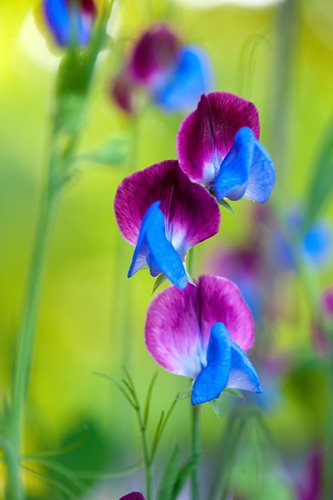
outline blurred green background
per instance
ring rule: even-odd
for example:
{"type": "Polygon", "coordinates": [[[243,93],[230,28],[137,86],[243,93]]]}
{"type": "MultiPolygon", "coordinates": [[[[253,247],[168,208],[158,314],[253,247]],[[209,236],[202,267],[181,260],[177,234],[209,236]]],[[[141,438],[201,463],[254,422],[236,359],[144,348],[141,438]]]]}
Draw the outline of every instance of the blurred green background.
{"type": "MultiPolygon", "coordinates": [[[[56,450],[71,442],[74,448],[54,458],[54,462],[68,470],[91,471],[91,480],[101,472],[117,472],[140,461],[139,439],[135,418],[125,400],[113,385],[92,374],[97,371],[120,378],[123,364],[130,370],[140,394],[144,395],[152,375],[159,370],[151,422],[156,422],[161,411],[169,406],[176,393],[187,389],[187,380],[161,371],[144,347],[143,335],[146,310],[151,299],[152,282],[147,273],[140,273],[129,282],[125,276],[132,249],[118,234],[113,211],[113,198],[118,184],[126,174],[161,160],[175,158],[175,137],[183,115],[164,114],[149,104],[136,119],[127,117],[113,106],[108,96],[108,81],[119,65],[119,52],[112,50],[101,56],[89,106],[80,152],[97,148],[111,139],[119,137],[129,141],[128,157],[121,166],[103,166],[80,161],[75,179],[62,197],[51,242],[38,323],[38,331],[27,410],[25,452],[34,455],[46,450],[56,450]]],[[[330,0],[302,0],[297,3],[297,13],[289,24],[293,41],[288,47],[281,26],[282,3],[256,8],[229,4],[206,8],[162,0],[124,0],[117,2],[110,23],[110,36],[126,46],[152,21],[167,20],[173,24],[186,42],[201,44],[211,57],[216,75],[216,89],[240,94],[256,103],[260,112],[263,143],[270,149],[277,168],[277,187],[274,195],[285,207],[304,200],[321,138],[333,115],[333,7],[330,0]],[[278,84],[282,86],[287,105],[277,109],[278,84]],[[280,118],[282,127],[281,148],[277,139],[280,118]]],[[[45,181],[50,119],[56,71],[60,56],[50,52],[34,21],[31,1],[2,0],[0,6],[0,224],[1,232],[0,255],[0,387],[3,398],[8,394],[11,381],[16,330],[19,320],[42,186],[45,181]]],[[[324,421],[326,380],[323,365],[313,352],[310,331],[310,316],[301,283],[295,277],[287,277],[294,312],[289,318],[278,321],[264,332],[279,352],[292,354],[299,363],[281,380],[281,397],[278,404],[263,414],[272,437],[268,459],[262,461],[263,449],[256,467],[265,469],[265,486],[252,491],[247,478],[253,464],[252,430],[245,439],[244,448],[251,450],[250,459],[243,457],[237,476],[238,485],[245,481],[250,498],[296,498],[291,471],[297,472],[306,453],[320,440],[324,421]]],[[[121,493],[142,488],[142,470],[127,476],[99,479],[89,490],[73,481],[71,474],[48,469],[39,464],[37,468],[67,485],[77,498],[118,498],[121,493]]],[[[206,272],[205,258],[211,250],[243,241],[247,233],[251,207],[248,201],[238,203],[236,218],[224,210],[220,236],[203,244],[196,254],[195,274],[206,272]]],[[[210,464],[217,462],[220,441],[232,403],[227,395],[221,417],[216,416],[209,404],[203,410],[204,478],[210,478],[210,464]]],[[[180,442],[185,455],[189,445],[189,415],[188,400],[178,402],[162,443],[159,459],[160,464],[170,455],[172,442],[180,442]]],[[[26,473],[31,498],[58,498],[59,492],[45,479],[26,473]]],[[[322,288],[332,283],[332,262],[319,277],[322,288]]],[[[325,216],[332,218],[332,203],[325,216]]]]}

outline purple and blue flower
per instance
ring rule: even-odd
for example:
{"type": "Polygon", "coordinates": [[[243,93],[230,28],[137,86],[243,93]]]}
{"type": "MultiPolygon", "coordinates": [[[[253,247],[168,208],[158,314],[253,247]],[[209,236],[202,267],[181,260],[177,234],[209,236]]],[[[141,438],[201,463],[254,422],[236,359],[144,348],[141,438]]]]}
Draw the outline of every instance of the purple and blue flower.
{"type": "Polygon", "coordinates": [[[49,30],[52,34],[55,41],[59,46],[64,47],[69,46],[72,42],[82,46],[87,45],[90,39],[92,31],[97,14],[97,9],[94,0],[42,0],[42,6],[43,16],[49,30]]]}
{"type": "Polygon", "coordinates": [[[170,372],[188,377],[194,380],[191,399],[193,405],[201,404],[219,397],[223,390],[229,388],[257,393],[262,392],[256,371],[245,353],[253,346],[255,335],[254,319],[237,286],[229,280],[220,277],[204,275],[200,277],[196,286],[190,285],[184,290],[173,287],[167,288],[154,298],[148,309],[145,331],[145,340],[149,352],[160,365],[170,372]]]}
{"type": "Polygon", "coordinates": [[[332,229],[326,220],[316,220],[305,232],[303,231],[304,219],[302,212],[299,207],[294,207],[287,212],[285,216],[285,225],[288,237],[278,228],[272,238],[272,253],[275,254],[275,261],[280,263],[280,267],[286,271],[293,271],[296,267],[294,255],[295,249],[306,263],[314,267],[319,268],[327,263],[331,255],[332,241],[332,229]]]}
{"type": "Polygon", "coordinates": [[[177,140],[177,149],[180,166],[189,177],[194,181],[202,183],[214,194],[219,202],[227,198],[234,201],[246,197],[261,204],[268,200],[275,183],[275,168],[272,161],[264,147],[259,141],[259,122],[258,111],[254,104],[233,94],[222,92],[215,92],[207,95],[202,95],[196,110],[186,117],[179,129],[177,140]]]}
{"type": "Polygon", "coordinates": [[[209,91],[212,87],[213,75],[211,64],[207,55],[201,48],[190,45],[183,45],[174,31],[164,24],[155,24],[150,27],[136,42],[126,63],[120,72],[114,79],[111,85],[111,93],[118,106],[127,112],[134,112],[132,96],[136,88],[143,88],[155,103],[164,110],[172,112],[177,111],[186,111],[194,108],[201,94],[209,91]],[[126,85],[119,94],[119,75],[126,85]]]}
{"type": "Polygon", "coordinates": [[[179,288],[185,288],[190,280],[184,264],[185,257],[189,249],[195,245],[213,236],[218,232],[220,223],[220,213],[218,205],[212,196],[201,186],[190,181],[180,168],[177,161],[170,160],[159,163],[126,177],[119,186],[116,195],[114,204],[117,223],[122,234],[127,241],[136,247],[128,274],[129,278],[142,268],[149,267],[151,275],[155,277],[162,274],[179,288]]]}

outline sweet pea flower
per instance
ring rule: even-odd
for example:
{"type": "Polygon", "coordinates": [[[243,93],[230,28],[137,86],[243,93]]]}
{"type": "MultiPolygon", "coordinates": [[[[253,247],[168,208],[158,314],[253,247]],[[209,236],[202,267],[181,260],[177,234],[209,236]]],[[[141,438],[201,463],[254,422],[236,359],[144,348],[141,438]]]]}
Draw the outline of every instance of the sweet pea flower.
{"type": "Polygon", "coordinates": [[[189,177],[194,181],[202,183],[214,194],[220,203],[225,198],[235,201],[245,197],[262,204],[268,200],[275,182],[275,169],[271,159],[264,147],[259,141],[259,122],[258,111],[254,104],[233,94],[222,92],[215,92],[207,95],[202,95],[196,110],[186,117],[180,127],[177,138],[177,149],[180,166],[189,177]]]}
{"type": "Polygon", "coordinates": [[[136,88],[143,88],[157,105],[165,111],[186,111],[194,107],[202,93],[209,91],[212,85],[212,69],[210,61],[207,55],[201,48],[190,45],[183,45],[174,31],[164,24],[155,24],[150,27],[136,42],[130,54],[127,62],[111,84],[111,95],[118,106],[127,112],[133,112],[133,108],[124,103],[123,94],[119,100],[118,88],[120,75],[127,84],[126,89],[126,103],[130,100],[136,88]]]}
{"type": "Polygon", "coordinates": [[[191,247],[209,238],[218,232],[220,221],[220,213],[218,205],[212,196],[201,186],[190,181],[180,168],[177,161],[170,160],[159,163],[126,177],[119,186],[116,195],[114,204],[117,223],[122,234],[127,241],[136,247],[128,274],[129,278],[142,268],[149,267],[151,275],[155,277],[162,274],[179,288],[186,288],[189,278],[183,262],[187,252],[191,247]]]}
{"type": "Polygon", "coordinates": [[[139,492],[132,492],[130,493],[125,495],[120,498],[119,500],[145,500],[144,496],[139,492]]]}
{"type": "Polygon", "coordinates": [[[97,14],[97,9],[94,0],[42,0],[42,6],[43,18],[57,45],[64,47],[68,46],[73,42],[83,46],[88,44],[97,14]]]}
{"type": "Polygon", "coordinates": [[[245,353],[254,344],[255,330],[252,315],[237,286],[228,279],[214,276],[202,275],[196,286],[190,285],[183,291],[173,287],[167,288],[154,298],[148,309],[145,331],[145,340],[149,352],[160,365],[170,372],[188,377],[194,380],[191,399],[193,405],[201,404],[219,397],[222,391],[227,388],[238,389],[256,393],[262,392],[257,373],[245,353]]]}

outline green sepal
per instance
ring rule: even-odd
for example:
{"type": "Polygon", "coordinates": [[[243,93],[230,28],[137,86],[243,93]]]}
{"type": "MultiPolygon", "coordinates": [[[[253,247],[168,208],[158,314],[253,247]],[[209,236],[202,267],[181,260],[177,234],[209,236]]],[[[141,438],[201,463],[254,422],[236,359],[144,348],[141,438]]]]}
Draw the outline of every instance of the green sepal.
{"type": "Polygon", "coordinates": [[[234,215],[235,215],[235,212],[233,208],[229,203],[229,202],[226,201],[226,199],[223,199],[218,203],[225,208],[234,215]]]}

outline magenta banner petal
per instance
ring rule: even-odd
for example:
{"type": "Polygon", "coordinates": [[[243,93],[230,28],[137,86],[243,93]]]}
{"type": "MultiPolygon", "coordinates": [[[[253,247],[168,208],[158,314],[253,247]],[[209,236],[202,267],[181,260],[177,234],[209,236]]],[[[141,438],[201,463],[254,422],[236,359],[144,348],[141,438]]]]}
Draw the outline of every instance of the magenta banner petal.
{"type": "Polygon", "coordinates": [[[200,372],[201,364],[205,362],[205,354],[201,346],[201,336],[200,327],[197,314],[198,308],[197,288],[189,284],[185,290],[180,290],[174,286],[169,287],[154,298],[150,305],[148,310],[145,331],[145,339],[148,350],[157,362],[168,371],[181,375],[193,378],[200,372]]]}
{"type": "Polygon", "coordinates": [[[192,183],[179,167],[177,161],[169,160],[154,165],[141,171],[135,173],[124,179],[118,188],[114,204],[117,223],[122,234],[129,243],[136,245],[142,220],[149,207],[156,201],[160,201],[160,208],[165,217],[165,222],[167,237],[182,258],[184,258],[187,250],[192,246],[216,234],[219,230],[220,218],[219,208],[214,198],[202,186],[192,183]]]}
{"type": "Polygon", "coordinates": [[[219,322],[223,323],[229,332],[233,341],[240,346],[243,351],[249,350],[253,345],[255,338],[255,324],[251,313],[237,285],[228,279],[216,276],[202,275],[199,280],[198,291],[200,298],[200,319],[201,329],[204,345],[208,345],[211,329],[215,323],[219,322]]]}
{"type": "Polygon", "coordinates": [[[206,95],[202,95],[196,110],[186,117],[180,127],[177,138],[177,152],[181,168],[192,180],[210,185],[218,173],[222,161],[231,149],[237,131],[244,126],[252,129],[256,138],[259,139],[260,128],[257,108],[253,103],[235,95],[225,92],[215,92],[206,95]]]}

